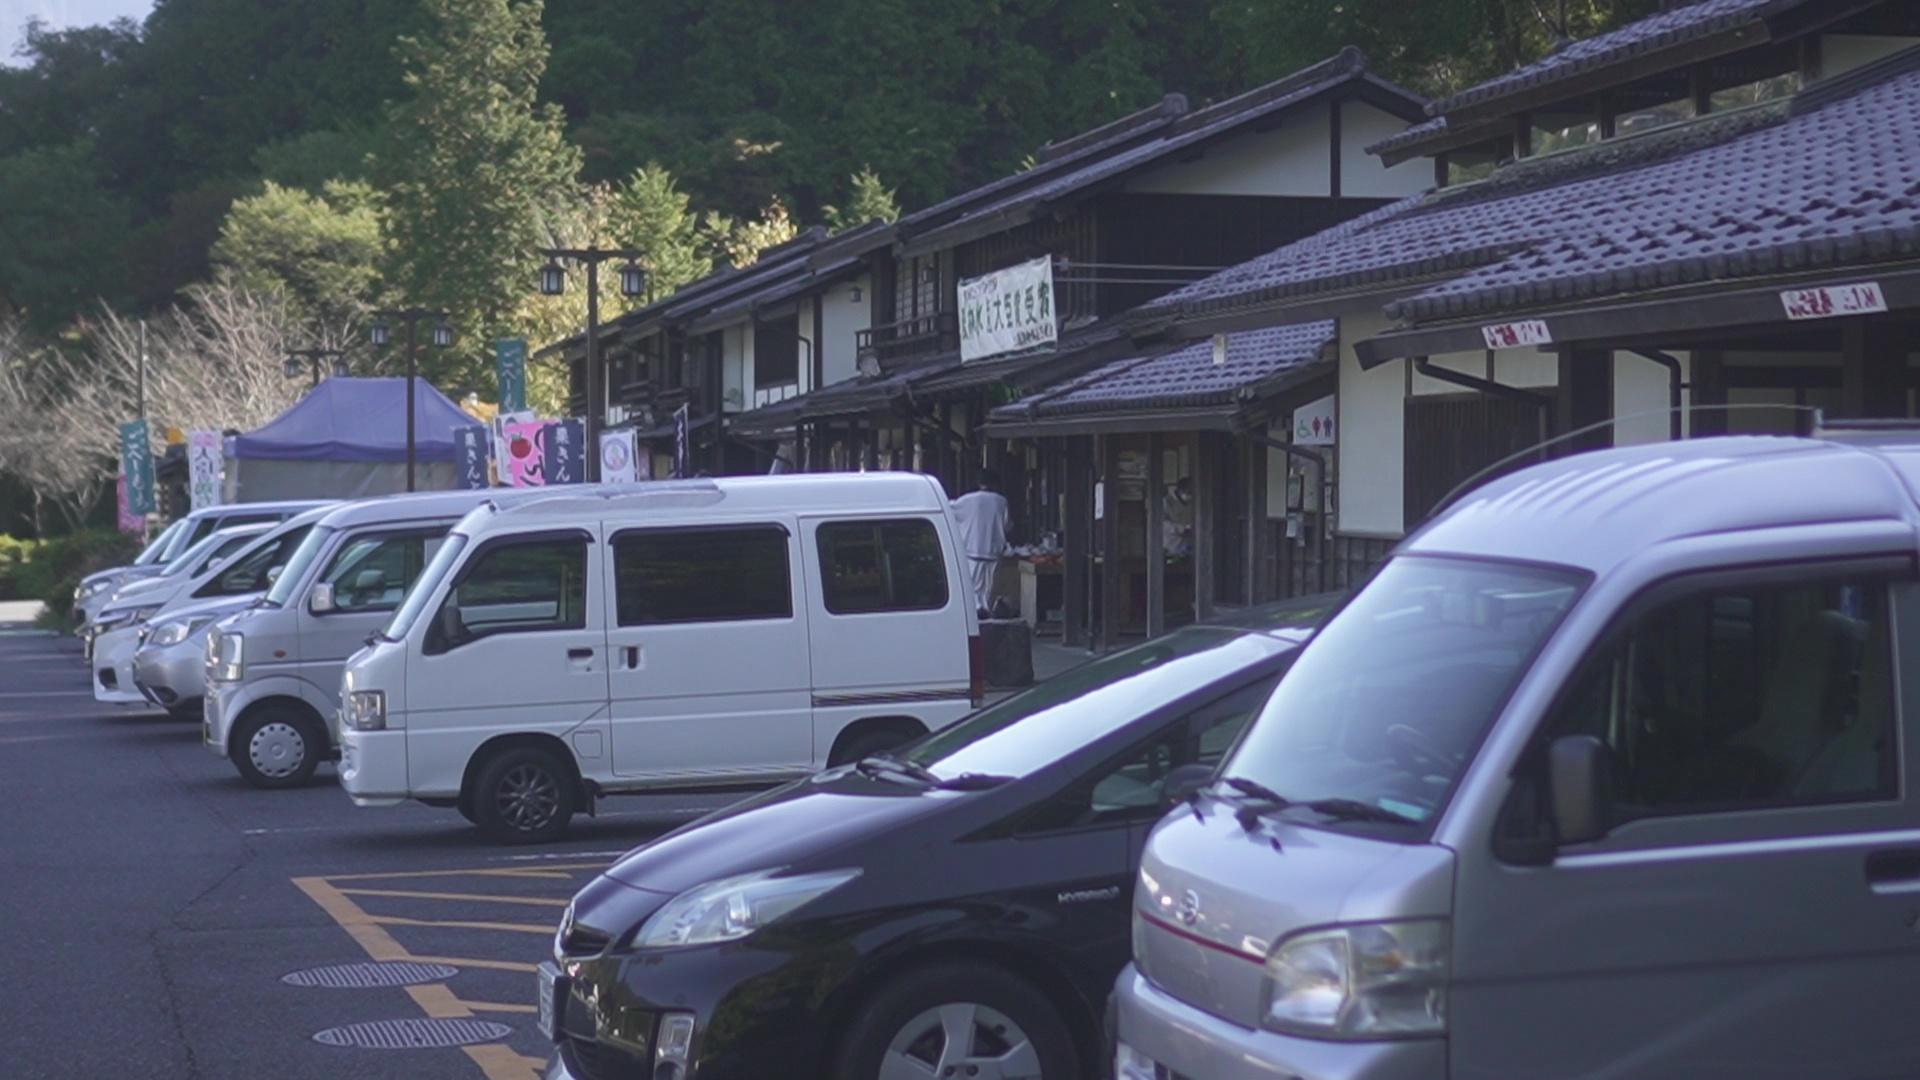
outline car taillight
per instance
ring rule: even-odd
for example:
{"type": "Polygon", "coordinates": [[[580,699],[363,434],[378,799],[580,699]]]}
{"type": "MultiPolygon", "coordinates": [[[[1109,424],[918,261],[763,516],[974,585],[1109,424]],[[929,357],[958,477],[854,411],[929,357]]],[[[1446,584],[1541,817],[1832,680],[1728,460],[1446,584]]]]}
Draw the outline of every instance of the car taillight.
{"type": "Polygon", "coordinates": [[[969,636],[969,667],[971,704],[976,708],[984,705],[985,689],[985,658],[983,638],[978,634],[969,636]]]}

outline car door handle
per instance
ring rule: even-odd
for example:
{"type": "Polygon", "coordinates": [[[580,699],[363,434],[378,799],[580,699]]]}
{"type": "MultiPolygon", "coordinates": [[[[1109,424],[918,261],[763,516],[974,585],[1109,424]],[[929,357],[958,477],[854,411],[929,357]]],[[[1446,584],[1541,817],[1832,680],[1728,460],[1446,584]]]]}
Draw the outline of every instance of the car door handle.
{"type": "Polygon", "coordinates": [[[1865,875],[1870,888],[1876,893],[1891,894],[1920,892],[1920,849],[1889,849],[1870,853],[1866,858],[1865,875]]]}
{"type": "Polygon", "coordinates": [[[570,660],[588,660],[592,658],[594,654],[594,650],[590,647],[576,647],[568,649],[567,655],[570,660]]]}

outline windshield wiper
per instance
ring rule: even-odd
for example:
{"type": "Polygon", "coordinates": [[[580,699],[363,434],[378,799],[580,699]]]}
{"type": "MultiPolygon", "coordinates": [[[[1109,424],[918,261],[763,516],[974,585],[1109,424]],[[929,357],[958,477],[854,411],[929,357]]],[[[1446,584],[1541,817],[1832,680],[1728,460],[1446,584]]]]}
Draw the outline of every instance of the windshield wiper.
{"type": "Polygon", "coordinates": [[[887,754],[869,754],[855,762],[855,768],[864,775],[877,778],[903,777],[933,786],[941,783],[941,778],[923,766],[897,758],[887,754]]]}
{"type": "Polygon", "coordinates": [[[1243,803],[1235,809],[1235,819],[1245,832],[1254,832],[1261,817],[1268,813],[1287,808],[1295,804],[1291,800],[1259,782],[1241,777],[1229,777],[1221,781],[1237,792],[1253,801],[1243,803]]]}
{"type": "Polygon", "coordinates": [[[1413,825],[1420,824],[1416,819],[1389,809],[1357,800],[1344,798],[1326,798],[1301,804],[1312,811],[1337,820],[1364,821],[1392,824],[1413,825]]]}
{"type": "Polygon", "coordinates": [[[937,781],[934,786],[943,790],[966,791],[978,791],[990,789],[1015,780],[1012,776],[966,772],[944,780],[937,781]]]}

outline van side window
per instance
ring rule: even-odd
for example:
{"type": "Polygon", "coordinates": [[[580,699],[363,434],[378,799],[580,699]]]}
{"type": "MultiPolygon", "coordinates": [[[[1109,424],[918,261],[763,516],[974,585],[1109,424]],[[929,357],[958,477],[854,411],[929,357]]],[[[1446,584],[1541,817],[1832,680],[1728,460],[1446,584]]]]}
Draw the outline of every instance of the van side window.
{"type": "Polygon", "coordinates": [[[644,530],[621,532],[613,540],[617,616],[620,627],[791,618],[793,613],[788,532],[780,526],[769,526],[644,530]]]}
{"type": "Polygon", "coordinates": [[[477,554],[445,600],[428,639],[429,651],[442,651],[491,634],[583,629],[586,621],[586,539],[567,537],[503,543],[477,554]]]}
{"type": "Polygon", "coordinates": [[[1657,816],[1890,799],[1898,794],[1888,585],[1873,579],[1717,589],[1679,598],[1638,618],[1582,670],[1552,727],[1554,735],[1593,734],[1611,750],[1614,822],[1657,816]]]}
{"type": "Polygon", "coordinates": [[[947,567],[936,528],[926,519],[848,521],[821,523],[816,535],[826,611],[838,615],[942,609],[948,602],[947,567]]]}
{"type": "Polygon", "coordinates": [[[193,595],[197,597],[235,596],[265,590],[268,584],[267,575],[275,566],[283,566],[310,530],[310,526],[290,530],[276,542],[260,548],[241,561],[219,573],[193,595]]]}
{"type": "Polygon", "coordinates": [[[334,588],[334,613],[395,611],[408,588],[421,572],[427,559],[445,534],[440,530],[366,534],[346,540],[317,580],[334,588]]]}

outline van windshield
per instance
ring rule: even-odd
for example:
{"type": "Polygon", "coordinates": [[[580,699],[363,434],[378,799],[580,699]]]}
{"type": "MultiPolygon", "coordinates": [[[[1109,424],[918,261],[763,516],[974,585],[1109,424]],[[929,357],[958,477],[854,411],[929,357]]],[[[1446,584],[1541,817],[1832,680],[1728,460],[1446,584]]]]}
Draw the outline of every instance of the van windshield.
{"type": "MultiPolygon", "coordinates": [[[[1294,804],[1323,800],[1352,801],[1424,824],[1438,812],[1528,664],[1565,616],[1585,584],[1575,571],[1458,559],[1409,556],[1393,559],[1307,646],[1220,775],[1245,791],[1258,785],[1294,804]]],[[[1329,815],[1326,824],[1367,820],[1365,814],[1329,815]]],[[[1405,840],[1414,841],[1423,830],[1406,830],[1405,840]]],[[[1303,813],[1302,824],[1322,823],[1303,813]]]]}
{"type": "Polygon", "coordinates": [[[186,528],[186,523],[183,518],[172,523],[142,550],[132,565],[140,566],[152,564],[160,560],[174,538],[186,528]]]}
{"type": "Polygon", "coordinates": [[[301,581],[337,529],[332,527],[317,526],[310,531],[286,563],[266,598],[266,605],[272,607],[285,607],[294,597],[301,581]]]}
{"type": "Polygon", "coordinates": [[[468,537],[456,532],[449,533],[421,574],[409,588],[394,616],[382,633],[387,640],[398,641],[403,640],[419,617],[429,598],[450,572],[467,543],[468,537]]]}

